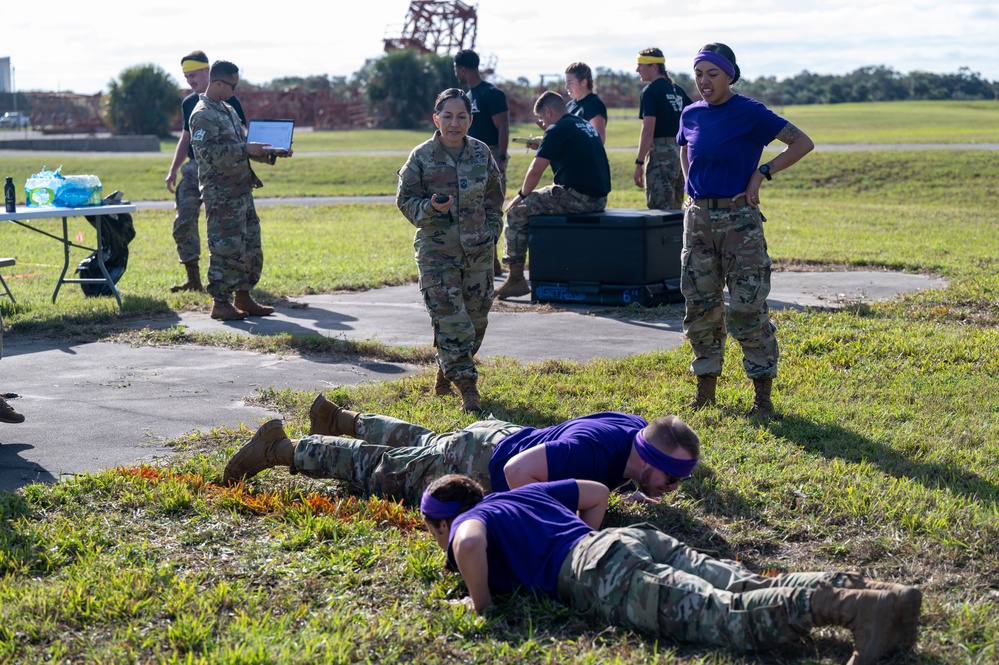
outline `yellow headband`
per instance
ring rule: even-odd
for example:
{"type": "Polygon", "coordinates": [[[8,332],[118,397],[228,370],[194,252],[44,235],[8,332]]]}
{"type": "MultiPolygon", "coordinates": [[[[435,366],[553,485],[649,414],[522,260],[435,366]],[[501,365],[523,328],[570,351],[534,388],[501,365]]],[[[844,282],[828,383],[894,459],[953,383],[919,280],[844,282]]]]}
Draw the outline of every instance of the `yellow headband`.
{"type": "Polygon", "coordinates": [[[192,60],[184,60],[182,63],[182,70],[184,74],[191,72],[209,68],[209,64],[195,60],[191,59],[192,60]]]}
{"type": "Polygon", "coordinates": [[[637,64],[665,64],[665,58],[647,55],[639,55],[637,58],[637,64]]]}

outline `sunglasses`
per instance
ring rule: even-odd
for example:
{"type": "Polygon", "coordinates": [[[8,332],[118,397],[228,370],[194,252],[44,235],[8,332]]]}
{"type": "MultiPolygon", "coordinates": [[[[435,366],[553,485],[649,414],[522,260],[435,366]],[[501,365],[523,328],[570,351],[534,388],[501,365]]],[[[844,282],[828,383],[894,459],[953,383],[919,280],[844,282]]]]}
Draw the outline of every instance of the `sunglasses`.
{"type": "Polygon", "coordinates": [[[693,476],[687,476],[679,477],[669,473],[664,473],[667,485],[677,484],[682,482],[691,478],[693,476]]]}
{"type": "Polygon", "coordinates": [[[221,82],[227,85],[234,91],[237,87],[238,83],[232,83],[223,79],[214,79],[213,82],[221,82]]]}

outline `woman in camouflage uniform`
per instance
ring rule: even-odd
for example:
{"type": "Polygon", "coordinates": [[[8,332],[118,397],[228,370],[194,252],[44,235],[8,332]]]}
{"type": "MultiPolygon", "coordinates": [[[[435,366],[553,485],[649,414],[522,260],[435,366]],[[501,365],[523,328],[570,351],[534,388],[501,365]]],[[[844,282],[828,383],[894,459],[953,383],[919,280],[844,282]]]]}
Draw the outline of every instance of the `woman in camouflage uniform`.
{"type": "Polygon", "coordinates": [[[437,395],[450,394],[452,382],[460,389],[465,411],[477,411],[481,408],[477,385],[477,372],[473,359],[482,342],[493,297],[493,260],[496,242],[502,227],[503,192],[500,171],[487,145],[466,135],[472,119],[470,100],[464,92],[451,87],[437,97],[433,118],[438,129],[432,138],[414,149],[400,171],[397,204],[401,212],[417,229],[414,240],[415,256],[419,271],[419,284],[433,326],[438,368],[435,390],[437,395]]]}

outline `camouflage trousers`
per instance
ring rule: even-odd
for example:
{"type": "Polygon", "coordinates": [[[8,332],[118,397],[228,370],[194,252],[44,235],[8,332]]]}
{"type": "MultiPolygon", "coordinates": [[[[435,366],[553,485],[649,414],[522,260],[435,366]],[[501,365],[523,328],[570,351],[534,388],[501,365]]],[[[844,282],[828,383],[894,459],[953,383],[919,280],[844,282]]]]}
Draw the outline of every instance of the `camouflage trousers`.
{"type": "Polygon", "coordinates": [[[684,196],[682,172],[678,147],[674,142],[670,142],[663,138],[653,140],[653,144],[646,158],[645,167],[645,185],[647,205],[648,209],[680,210],[682,206],[684,196]]]}
{"type": "Polygon", "coordinates": [[[488,254],[465,268],[420,266],[420,286],[426,308],[431,318],[438,365],[448,379],[477,378],[477,372],[473,358],[481,345],[488,322],[488,314],[494,299],[493,248],[488,254]]]}
{"type": "MultiPolygon", "coordinates": [[[[503,192],[504,198],[506,197],[507,181],[508,183],[506,172],[505,170],[508,163],[508,159],[506,164],[503,164],[497,160],[497,164],[501,169],[501,187],[503,192]]],[[[490,145],[489,148],[495,159],[495,155],[499,153],[499,145],[490,145]]]]}
{"type": "MultiPolygon", "coordinates": [[[[509,160],[504,163],[497,161],[500,171],[501,178],[500,179],[501,188],[505,200],[506,196],[508,180],[506,169],[509,164],[509,160]]],[[[495,145],[491,146],[488,146],[493,155],[499,154],[499,147],[495,145]]],[[[495,253],[497,254],[496,258],[499,259],[499,239],[497,239],[495,253]]]]}
{"type": "Polygon", "coordinates": [[[686,309],[683,328],[694,352],[691,370],[694,374],[719,376],[723,370],[726,329],[742,346],[744,371],[749,378],[776,378],[779,354],[774,323],[770,319],[767,300],[771,287],[771,264],[763,229],[764,219],[759,210],[744,206],[710,210],[689,201],[684,216],[684,233],[681,257],[681,291],[685,299],[686,309]],[[723,291],[728,286],[729,302],[727,315],[723,291]]]}
{"type": "Polygon", "coordinates": [[[823,581],[838,587],[846,586],[847,575],[839,573],[795,573],[773,577],[757,576],[737,562],[715,559],[698,552],[650,525],[642,524],[624,528],[611,528],[591,533],[574,546],[560,570],[558,588],[560,598],[582,613],[616,625],[629,627],[650,635],[671,638],[681,642],[710,644],[748,651],[759,650],[797,640],[813,626],[811,591],[823,581]]]}
{"type": "Polygon", "coordinates": [[[476,422],[454,432],[438,434],[426,428],[393,418],[374,414],[361,414],[354,425],[358,439],[313,435],[299,439],[295,449],[293,471],[315,478],[328,478],[343,481],[356,493],[383,496],[412,505],[419,505],[423,491],[432,481],[446,474],[463,474],[475,479],[490,493],[489,461],[496,444],[522,427],[494,419],[476,422]]]}
{"type": "Polygon", "coordinates": [[[183,163],[180,170],[181,178],[175,189],[175,204],[176,214],[173,224],[173,237],[175,241],[180,262],[185,263],[200,258],[201,246],[198,225],[202,201],[199,187],[197,162],[190,159],[183,163]]]}
{"type": "Polygon", "coordinates": [[[531,192],[507,213],[504,233],[506,242],[503,262],[509,264],[525,264],[528,248],[528,235],[529,217],[536,215],[595,212],[605,209],[607,198],[589,196],[575,190],[557,185],[551,185],[531,192]]]}
{"type": "Polygon", "coordinates": [[[255,210],[252,193],[235,196],[230,196],[223,192],[206,189],[203,194],[206,212],[208,246],[210,253],[210,262],[207,273],[208,281],[207,291],[216,300],[228,300],[234,291],[252,289],[260,279],[263,265],[263,256],[261,244],[260,222],[255,210]]]}

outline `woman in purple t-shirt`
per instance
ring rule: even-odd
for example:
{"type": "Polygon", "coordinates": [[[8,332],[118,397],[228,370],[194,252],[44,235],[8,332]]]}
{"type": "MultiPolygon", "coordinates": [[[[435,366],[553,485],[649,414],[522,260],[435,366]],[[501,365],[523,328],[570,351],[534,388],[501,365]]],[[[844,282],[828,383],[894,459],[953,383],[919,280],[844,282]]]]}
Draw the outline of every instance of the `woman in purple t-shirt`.
{"type": "Polygon", "coordinates": [[[815,146],[808,136],[759,102],[733,92],[731,87],[741,76],[733,51],[724,44],[715,43],[704,46],[694,59],[694,79],[703,100],[684,108],[677,137],[688,202],[685,211],[681,274],[681,288],[686,304],[684,331],[696,355],[690,369],[697,377],[697,394],[691,405],[695,409],[714,403],[716,382],[722,371],[726,334],[726,314],[723,290],[729,288],[728,330],[742,345],[744,372],[754,381],[755,397],[750,415],[765,420],[774,416],[771,391],[779,356],[774,324],[770,319],[766,300],[770,290],[770,259],[763,230],[764,218],[759,209],[761,185],[776,173],[793,165],[815,146]],[[764,147],[776,138],[788,145],[783,152],[759,166],[764,147]]]}
{"type": "Polygon", "coordinates": [[[866,580],[856,573],[828,572],[798,572],[771,577],[754,574],[738,562],[713,559],[647,524],[597,531],[604,516],[609,489],[594,481],[570,480],[537,483],[485,496],[482,487],[466,476],[450,475],[438,479],[425,490],[420,507],[428,530],[446,553],[449,568],[461,574],[470,595],[459,602],[482,614],[494,605],[494,594],[508,594],[518,588],[565,602],[577,612],[610,624],[628,627],[661,638],[753,651],[796,642],[813,626],[836,625],[853,630],[855,651],[850,663],[869,664],[894,649],[911,647],[916,641],[922,594],[917,588],[866,580]]]}

